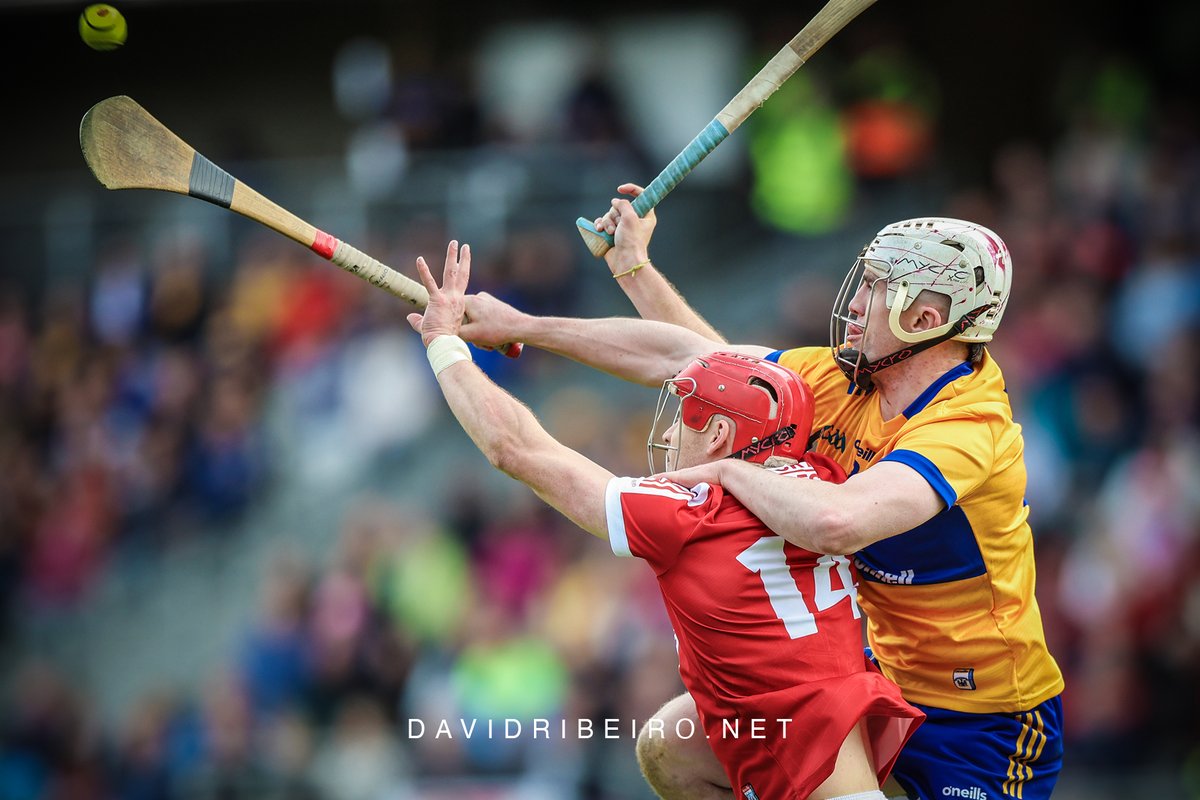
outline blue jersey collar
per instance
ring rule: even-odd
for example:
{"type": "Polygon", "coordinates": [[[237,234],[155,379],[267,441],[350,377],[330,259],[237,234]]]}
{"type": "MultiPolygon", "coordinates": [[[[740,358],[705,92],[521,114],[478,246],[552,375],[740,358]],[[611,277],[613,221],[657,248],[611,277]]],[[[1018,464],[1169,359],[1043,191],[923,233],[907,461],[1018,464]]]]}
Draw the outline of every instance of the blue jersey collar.
{"type": "Polygon", "coordinates": [[[926,407],[941,390],[949,383],[972,372],[972,364],[968,362],[962,362],[939,377],[910,404],[902,413],[906,419],[910,419],[926,407]]]}

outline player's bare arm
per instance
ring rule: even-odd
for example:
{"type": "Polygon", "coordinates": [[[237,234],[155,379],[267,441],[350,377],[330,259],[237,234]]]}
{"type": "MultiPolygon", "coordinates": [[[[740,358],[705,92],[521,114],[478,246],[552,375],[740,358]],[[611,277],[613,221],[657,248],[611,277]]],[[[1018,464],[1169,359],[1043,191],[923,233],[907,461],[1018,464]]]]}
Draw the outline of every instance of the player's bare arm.
{"type": "Polygon", "coordinates": [[[481,346],[494,347],[507,342],[517,341],[563,356],[631,382],[657,387],[684,367],[696,356],[718,350],[734,351],[762,357],[771,352],[770,348],[751,345],[732,346],[677,325],[656,321],[620,317],[589,319],[531,316],[486,293],[466,297],[465,311],[469,320],[460,330],[462,337],[481,346]]]}
{"type": "Polygon", "coordinates": [[[528,408],[490,380],[472,361],[457,335],[462,322],[470,263],[470,246],[451,241],[447,250],[443,286],[439,288],[423,258],[417,260],[417,269],[422,283],[431,296],[424,314],[410,313],[408,320],[430,351],[440,388],[459,423],[493,466],[529,486],[537,495],[585,531],[607,540],[604,494],[612,474],[580,454],[562,445],[545,431],[528,408]]]}
{"type": "MultiPolygon", "coordinates": [[[[649,255],[649,243],[656,225],[655,213],[652,209],[643,217],[639,217],[628,199],[614,198],[610,211],[594,221],[595,228],[614,236],[614,246],[605,253],[604,257],[617,283],[629,298],[643,319],[667,322],[684,327],[714,342],[725,343],[724,337],[695,311],[660,271],[656,269],[649,255]]],[[[618,193],[635,198],[643,193],[643,187],[629,182],[618,186],[618,193]]]]}
{"type": "Polygon", "coordinates": [[[945,508],[943,500],[922,476],[902,463],[882,462],[852,476],[841,484],[812,481],[797,482],[739,460],[725,459],[689,469],[666,473],[666,477],[688,486],[703,482],[719,484],[739,500],[774,532],[796,545],[814,552],[841,555],[851,554],[877,541],[906,532],[926,522],[945,508]]]}

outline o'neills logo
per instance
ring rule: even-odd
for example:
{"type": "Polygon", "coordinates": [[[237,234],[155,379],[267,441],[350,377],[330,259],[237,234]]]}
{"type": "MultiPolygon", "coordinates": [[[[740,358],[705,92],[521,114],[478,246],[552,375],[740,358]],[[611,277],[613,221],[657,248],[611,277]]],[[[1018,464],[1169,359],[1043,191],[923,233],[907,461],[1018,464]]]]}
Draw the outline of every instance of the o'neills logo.
{"type": "Polygon", "coordinates": [[[968,789],[964,789],[957,787],[944,787],[942,791],[942,796],[951,797],[967,798],[970,800],[987,800],[988,796],[986,792],[979,787],[971,787],[968,789]]]}

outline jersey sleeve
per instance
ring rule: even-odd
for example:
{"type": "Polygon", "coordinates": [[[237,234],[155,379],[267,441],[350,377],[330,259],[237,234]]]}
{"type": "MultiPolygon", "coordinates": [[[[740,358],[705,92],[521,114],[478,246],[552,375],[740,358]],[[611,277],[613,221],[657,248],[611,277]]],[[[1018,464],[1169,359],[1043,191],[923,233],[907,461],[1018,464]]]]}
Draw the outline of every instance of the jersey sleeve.
{"type": "Polygon", "coordinates": [[[900,436],[891,452],[881,460],[906,464],[924,477],[943,500],[948,508],[954,506],[959,499],[975,491],[992,472],[995,459],[995,446],[991,428],[984,419],[972,415],[954,418],[932,420],[900,436]]]}
{"type": "Polygon", "coordinates": [[[802,347],[775,351],[769,354],[765,358],[788,368],[807,378],[813,373],[827,366],[826,362],[831,361],[829,347],[802,347]]]}
{"type": "Polygon", "coordinates": [[[839,484],[845,482],[847,476],[843,468],[833,460],[816,452],[808,451],[798,463],[768,468],[770,471],[780,475],[804,479],[817,480],[839,484]]]}
{"type": "Polygon", "coordinates": [[[613,477],[607,486],[605,499],[607,526],[611,548],[616,555],[642,558],[660,575],[675,563],[683,546],[701,525],[704,519],[719,501],[720,490],[704,482],[691,489],[661,478],[641,478],[613,477]]]}
{"type": "Polygon", "coordinates": [[[840,484],[847,480],[846,472],[836,461],[824,455],[811,451],[805,454],[803,461],[812,467],[816,472],[817,478],[822,481],[840,484]]]}

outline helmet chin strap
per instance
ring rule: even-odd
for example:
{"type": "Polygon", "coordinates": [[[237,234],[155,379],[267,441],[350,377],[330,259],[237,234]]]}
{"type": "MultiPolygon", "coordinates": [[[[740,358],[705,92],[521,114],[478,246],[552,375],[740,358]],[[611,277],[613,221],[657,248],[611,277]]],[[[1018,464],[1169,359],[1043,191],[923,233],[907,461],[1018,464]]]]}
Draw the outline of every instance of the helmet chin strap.
{"type": "Polygon", "coordinates": [[[862,363],[862,352],[850,347],[838,352],[837,363],[842,371],[856,386],[864,391],[871,391],[874,387],[873,374],[894,365],[943,342],[954,338],[973,325],[978,317],[990,308],[990,304],[969,311],[941,335],[917,342],[874,361],[862,363]]]}
{"type": "Polygon", "coordinates": [[[739,450],[730,454],[726,458],[732,459],[747,460],[757,455],[763,451],[784,443],[796,437],[796,424],[790,424],[780,429],[761,440],[753,442],[739,450]]]}

